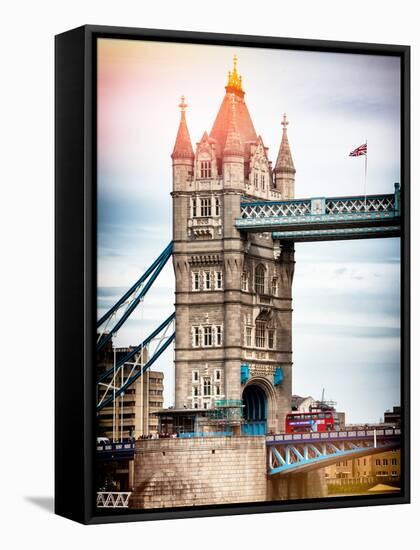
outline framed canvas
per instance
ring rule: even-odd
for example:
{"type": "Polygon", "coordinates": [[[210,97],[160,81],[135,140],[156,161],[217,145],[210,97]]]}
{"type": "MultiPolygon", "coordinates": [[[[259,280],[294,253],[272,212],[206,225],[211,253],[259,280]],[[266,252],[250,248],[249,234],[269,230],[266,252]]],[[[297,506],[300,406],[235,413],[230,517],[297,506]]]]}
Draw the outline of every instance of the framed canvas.
{"type": "Polygon", "coordinates": [[[56,36],[56,444],[55,513],[85,523],[95,523],[409,503],[409,284],[409,57],[409,46],[368,44],[126,28],[86,26],[56,36]]]}

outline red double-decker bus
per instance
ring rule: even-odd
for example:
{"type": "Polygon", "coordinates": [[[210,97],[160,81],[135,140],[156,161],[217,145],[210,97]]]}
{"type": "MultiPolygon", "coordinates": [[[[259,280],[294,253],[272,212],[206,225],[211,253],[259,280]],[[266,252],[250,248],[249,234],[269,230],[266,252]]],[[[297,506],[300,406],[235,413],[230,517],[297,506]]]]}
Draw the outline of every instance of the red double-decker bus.
{"type": "Polygon", "coordinates": [[[335,410],[323,410],[322,411],[300,412],[293,412],[286,415],[286,424],[285,429],[288,434],[298,433],[303,433],[324,432],[333,431],[336,426],[335,410]]]}

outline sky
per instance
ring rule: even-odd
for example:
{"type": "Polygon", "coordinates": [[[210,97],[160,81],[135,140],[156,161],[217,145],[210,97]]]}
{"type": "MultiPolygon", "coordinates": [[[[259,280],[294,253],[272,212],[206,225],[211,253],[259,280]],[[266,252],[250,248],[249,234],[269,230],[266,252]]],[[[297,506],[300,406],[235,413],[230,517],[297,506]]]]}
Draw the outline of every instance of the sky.
{"type": "MultiPolygon", "coordinates": [[[[394,57],[245,48],[107,39],[98,41],[98,315],[104,313],[143,272],[171,240],[172,218],[170,193],[172,184],[171,155],[179,122],[179,100],[184,94],[188,105],[187,121],[193,145],[211,128],[222,100],[234,53],[238,56],[238,72],[242,75],[246,102],[257,133],[269,148],[269,157],[275,163],[281,138],[281,119],[285,111],[289,120],[288,135],[296,170],[295,196],[299,198],[364,194],[364,158],[349,157],[349,152],[368,140],[367,193],[392,193],[396,182],[400,182],[400,76],[399,59],[394,57]]],[[[293,393],[320,398],[324,387],[326,398],[335,401],[351,423],[379,421],[385,411],[400,402],[400,244],[397,238],[296,244],[296,263],[293,287],[293,393]]],[[[142,305],[118,333],[116,345],[137,344],[174,310],[174,281],[172,266],[169,261],[142,305]]],[[[165,372],[165,406],[171,405],[173,398],[173,352],[170,348],[153,368],[165,372]]]]}

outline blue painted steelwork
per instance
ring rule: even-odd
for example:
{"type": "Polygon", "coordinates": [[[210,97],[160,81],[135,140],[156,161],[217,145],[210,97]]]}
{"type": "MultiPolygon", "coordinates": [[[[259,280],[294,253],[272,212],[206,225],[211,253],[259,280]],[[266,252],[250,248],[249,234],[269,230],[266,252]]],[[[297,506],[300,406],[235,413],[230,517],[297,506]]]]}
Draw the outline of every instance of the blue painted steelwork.
{"type": "Polygon", "coordinates": [[[222,432],[187,432],[178,434],[178,438],[184,439],[188,438],[209,437],[223,437],[232,436],[234,432],[230,431],[224,431],[222,432]]]}
{"type": "Polygon", "coordinates": [[[272,239],[277,240],[300,242],[322,241],[333,240],[345,240],[373,238],[395,237],[399,237],[401,229],[399,225],[389,225],[391,226],[369,227],[361,227],[311,230],[292,231],[272,232],[272,239]]]}
{"type": "Polygon", "coordinates": [[[269,231],[274,232],[275,238],[285,240],[322,240],[400,236],[400,194],[399,185],[395,184],[395,194],[376,195],[345,197],[319,197],[308,199],[281,201],[250,201],[241,203],[241,218],[235,220],[235,225],[239,230],[248,231],[269,231]]]}
{"type": "Polygon", "coordinates": [[[171,241],[168,245],[155,261],[151,265],[146,271],[126,293],[97,321],[97,328],[99,328],[113,313],[119,309],[136,290],[149,276],[159,264],[168,252],[172,253],[173,248],[173,244],[171,241]]]}
{"type": "Polygon", "coordinates": [[[169,346],[175,338],[175,332],[170,336],[169,336],[159,349],[155,351],[154,355],[147,361],[147,363],[134,374],[128,378],[126,382],[120,387],[116,390],[106,399],[97,405],[96,411],[99,412],[105,407],[109,405],[118,397],[123,393],[141,376],[147,371],[160,356],[169,346]]]}
{"type": "Polygon", "coordinates": [[[264,435],[266,432],[266,396],[264,390],[255,384],[251,384],[246,386],[243,393],[243,404],[244,402],[243,416],[244,422],[242,423],[241,430],[242,434],[247,435],[264,435]]]}
{"type": "Polygon", "coordinates": [[[243,423],[241,427],[241,431],[242,435],[253,436],[265,436],[267,430],[266,421],[254,421],[248,422],[243,423]]]}
{"type": "Polygon", "coordinates": [[[358,457],[371,455],[399,448],[401,444],[401,429],[378,429],[376,430],[354,430],[335,432],[294,434],[283,434],[267,437],[266,441],[268,452],[268,475],[287,475],[324,467],[346,458],[353,459],[358,457]]]}
{"type": "Polygon", "coordinates": [[[95,350],[99,351],[110,341],[112,337],[121,327],[133,312],[142,300],[166,264],[172,253],[172,242],[146,272],[143,276],[100,320],[98,326],[102,325],[104,321],[110,317],[112,313],[115,313],[117,309],[123,306],[126,301],[122,299],[127,295],[130,297],[148,277],[148,279],[146,283],[140,292],[132,301],[120,319],[112,328],[109,333],[105,334],[99,341],[95,350]]]}
{"type": "Polygon", "coordinates": [[[113,443],[101,444],[96,446],[96,455],[97,459],[102,460],[112,461],[117,460],[131,460],[134,458],[135,448],[135,442],[124,442],[122,443],[113,443]]]}
{"type": "Polygon", "coordinates": [[[274,376],[274,385],[277,386],[282,384],[284,380],[284,375],[282,367],[278,367],[275,369],[274,376]]]}
{"type": "Polygon", "coordinates": [[[249,365],[247,364],[242,364],[241,367],[241,383],[242,385],[246,383],[249,380],[250,376],[250,372],[249,365]]]}
{"type": "Polygon", "coordinates": [[[112,367],[103,373],[98,377],[96,382],[97,384],[103,381],[108,377],[113,375],[114,371],[119,369],[123,365],[128,362],[135,357],[136,354],[140,352],[144,348],[159,334],[175,319],[175,311],[156,329],[140,344],[134,348],[127,354],[122,358],[116,362],[115,369],[112,367]]]}

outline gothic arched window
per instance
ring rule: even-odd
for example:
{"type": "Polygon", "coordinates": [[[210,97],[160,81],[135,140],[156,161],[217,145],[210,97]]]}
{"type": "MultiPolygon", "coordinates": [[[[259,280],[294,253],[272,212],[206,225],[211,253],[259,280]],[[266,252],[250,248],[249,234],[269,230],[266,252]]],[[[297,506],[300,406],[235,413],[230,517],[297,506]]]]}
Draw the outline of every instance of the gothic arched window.
{"type": "Polygon", "coordinates": [[[256,293],[260,294],[264,294],[265,292],[265,268],[263,264],[260,264],[256,267],[255,272],[255,289],[256,293]]]}

